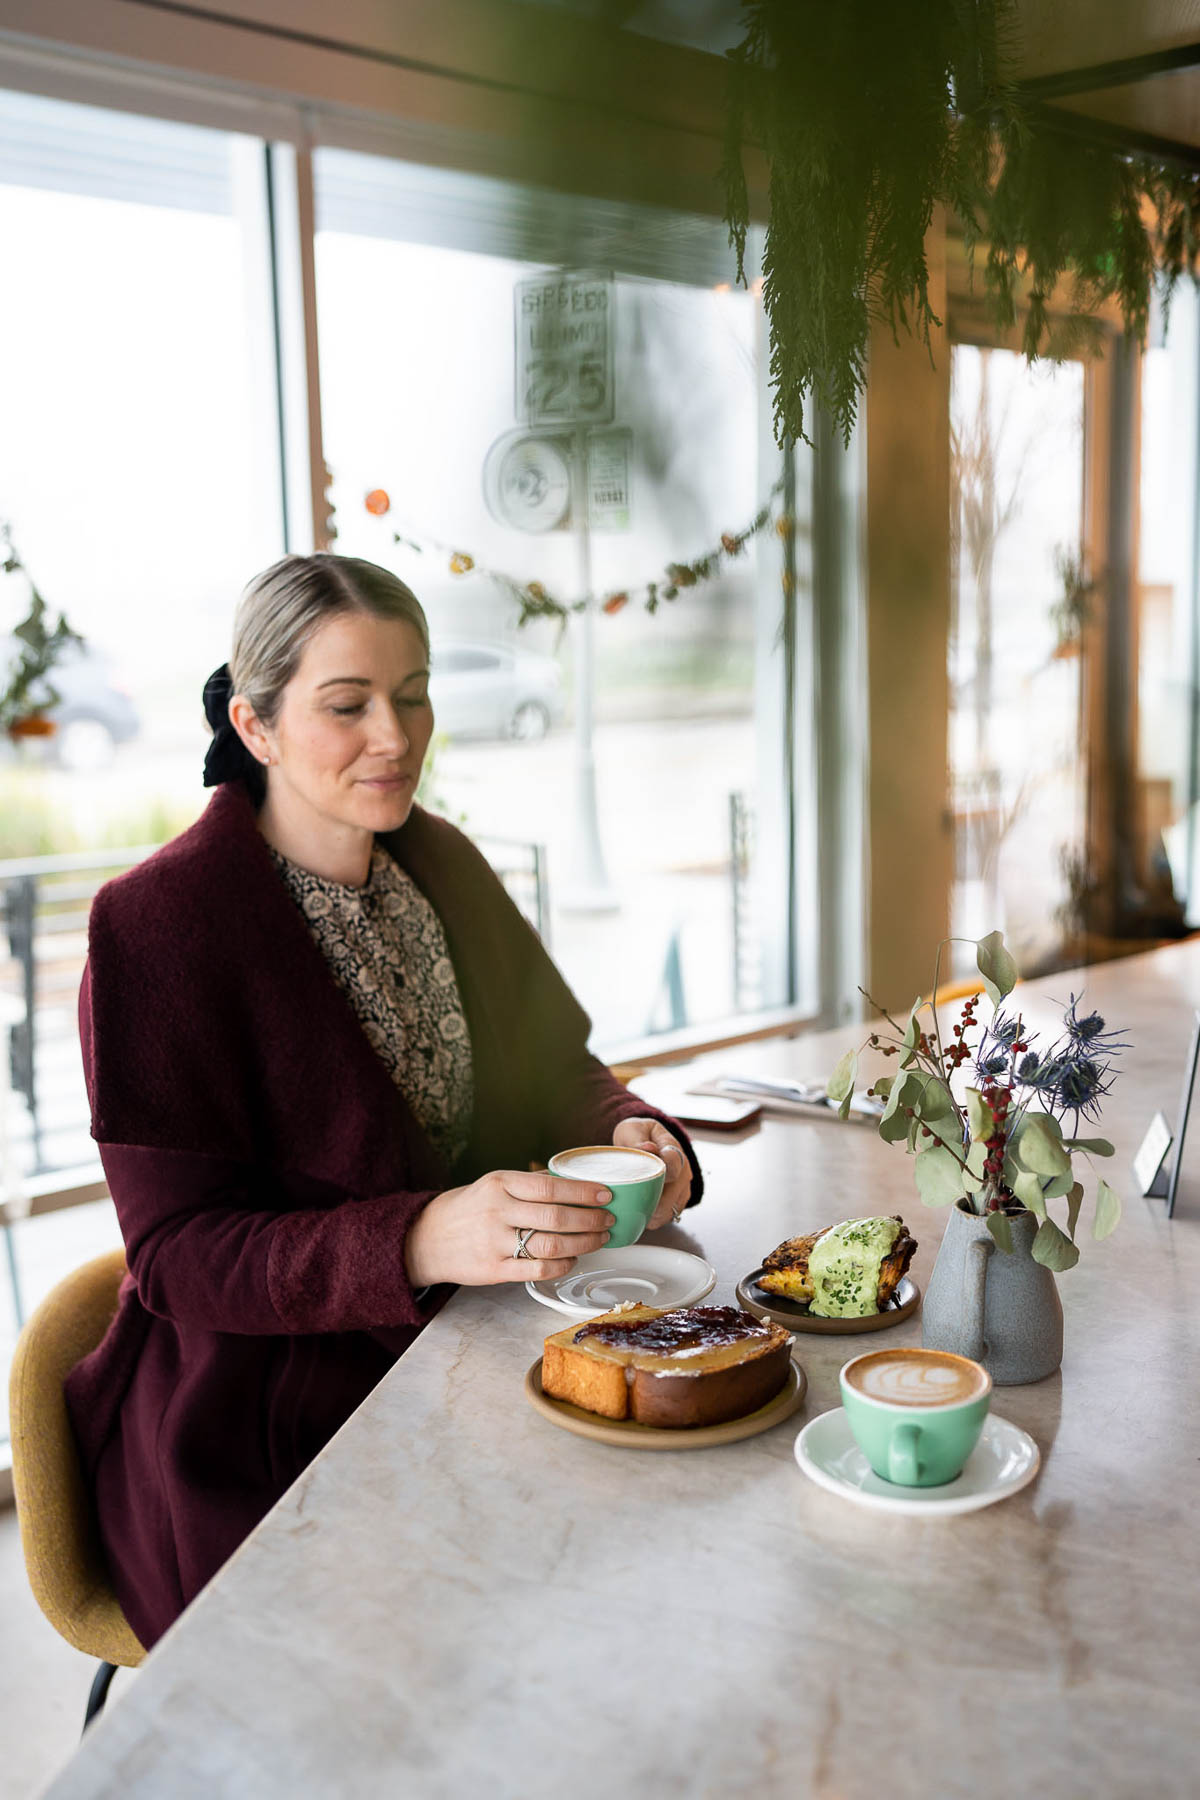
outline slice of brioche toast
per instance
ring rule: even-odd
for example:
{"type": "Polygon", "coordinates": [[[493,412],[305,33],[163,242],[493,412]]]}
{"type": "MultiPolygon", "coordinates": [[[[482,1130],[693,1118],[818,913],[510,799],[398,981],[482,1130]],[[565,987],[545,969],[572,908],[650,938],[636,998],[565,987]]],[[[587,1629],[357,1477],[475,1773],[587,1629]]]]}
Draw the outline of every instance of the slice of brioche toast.
{"type": "Polygon", "coordinates": [[[626,1306],[587,1322],[574,1324],[544,1340],[542,1391],[599,1416],[667,1428],[683,1428],[720,1422],[757,1409],[782,1388],[787,1379],[792,1337],[782,1328],[731,1307],[672,1309],[626,1306]]]}

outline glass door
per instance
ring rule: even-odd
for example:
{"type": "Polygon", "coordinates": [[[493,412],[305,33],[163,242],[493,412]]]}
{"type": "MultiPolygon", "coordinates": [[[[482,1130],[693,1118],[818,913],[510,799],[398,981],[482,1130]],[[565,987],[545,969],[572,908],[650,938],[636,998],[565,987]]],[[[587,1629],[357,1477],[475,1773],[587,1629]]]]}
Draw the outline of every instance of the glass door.
{"type": "MultiPolygon", "coordinates": [[[[949,754],[956,850],[951,930],[968,940],[1001,928],[1025,974],[1059,965],[1087,888],[1086,818],[1087,768],[1082,746],[1084,632],[1097,596],[1085,560],[1085,372],[1082,362],[1028,364],[1016,351],[960,342],[951,351],[952,549],[949,754]]],[[[965,973],[974,966],[970,944],[958,944],[954,962],[965,973]]]]}

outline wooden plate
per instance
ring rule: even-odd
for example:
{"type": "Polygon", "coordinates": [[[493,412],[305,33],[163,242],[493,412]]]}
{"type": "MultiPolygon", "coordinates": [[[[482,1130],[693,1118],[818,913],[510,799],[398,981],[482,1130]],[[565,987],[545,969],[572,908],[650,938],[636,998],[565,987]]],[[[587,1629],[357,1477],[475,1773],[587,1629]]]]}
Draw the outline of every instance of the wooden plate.
{"type": "Polygon", "coordinates": [[[741,1279],[736,1288],[737,1303],[757,1317],[768,1319],[790,1330],[817,1334],[852,1335],[884,1329],[897,1324],[912,1315],[922,1298],[919,1286],[907,1276],[902,1278],[891,1301],[883,1311],[862,1317],[830,1318],[811,1315],[806,1304],[759,1289],[756,1282],[765,1270],[760,1266],[741,1279]]]}
{"type": "Polygon", "coordinates": [[[734,1442],[766,1431],[795,1414],[804,1402],[808,1379],[802,1367],[792,1360],[786,1385],[770,1402],[752,1413],[709,1426],[677,1429],[648,1427],[631,1420],[606,1419],[544,1394],[541,1383],[542,1358],[536,1359],[525,1377],[525,1394],[531,1405],[552,1423],[574,1434],[628,1449],[647,1450],[692,1450],[734,1442]]]}

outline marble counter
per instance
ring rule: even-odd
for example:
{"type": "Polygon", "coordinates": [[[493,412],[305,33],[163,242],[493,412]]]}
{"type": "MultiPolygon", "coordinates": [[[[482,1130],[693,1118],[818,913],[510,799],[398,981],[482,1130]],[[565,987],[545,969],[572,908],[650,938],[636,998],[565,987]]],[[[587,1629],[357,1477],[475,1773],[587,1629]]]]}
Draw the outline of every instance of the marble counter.
{"type": "MultiPolygon", "coordinates": [[[[128,1800],[418,1796],[777,1796],[875,1800],[880,1796],[1194,1796],[1199,1791],[1197,1713],[1200,1442],[1200,1141],[1187,1159],[1177,1216],[1133,1195],[1128,1161],[1155,1107],[1172,1112],[1200,984],[1200,943],[1092,971],[1087,996],[1135,1041],[1104,1118],[1120,1154],[1107,1172],[1126,1197],[1123,1225],[1059,1282],[1067,1321],[1064,1369],[1038,1386],[997,1390],[994,1409],[1033,1433],[1044,1459],[1035,1485],[989,1510],[937,1522],[864,1512],[806,1482],[792,1457],[798,1427],[837,1402],[837,1369],[862,1346],[920,1342],[920,1315],[881,1338],[799,1338],[810,1387],[803,1414],[771,1433],[727,1447],[652,1455],[607,1447],[557,1431],[525,1403],[522,1378],[558,1319],[516,1288],[461,1291],[160,1645],[49,1790],[54,1800],[120,1794],[128,1800]]],[[[912,1273],[926,1285],[945,1216],[919,1206],[908,1159],[866,1127],[828,1118],[775,1120],[737,1141],[702,1140],[709,1196],[665,1241],[700,1250],[720,1271],[715,1303],[781,1239],[862,1210],[901,1211],[921,1243],[912,1273]]],[[[859,1029],[721,1052],[709,1068],[824,1075],[859,1029]]],[[[1077,977],[1036,984],[1063,1000],[1077,977]]]]}

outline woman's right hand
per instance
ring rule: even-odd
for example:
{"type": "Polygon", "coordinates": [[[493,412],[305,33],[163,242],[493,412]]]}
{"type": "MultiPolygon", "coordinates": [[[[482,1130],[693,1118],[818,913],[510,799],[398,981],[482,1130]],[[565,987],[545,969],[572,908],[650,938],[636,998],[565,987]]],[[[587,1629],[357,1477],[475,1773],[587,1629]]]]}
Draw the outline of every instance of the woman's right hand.
{"type": "Polygon", "coordinates": [[[484,1285],[502,1282],[550,1279],[568,1274],[578,1256],[604,1247],[615,1219],[604,1207],[612,1197],[608,1189],[546,1173],[510,1171],[491,1171],[474,1182],[436,1195],[412,1223],[405,1239],[405,1268],[414,1289],[445,1283],[484,1285]],[[517,1257],[518,1233],[526,1232],[526,1256],[517,1257]]]}

